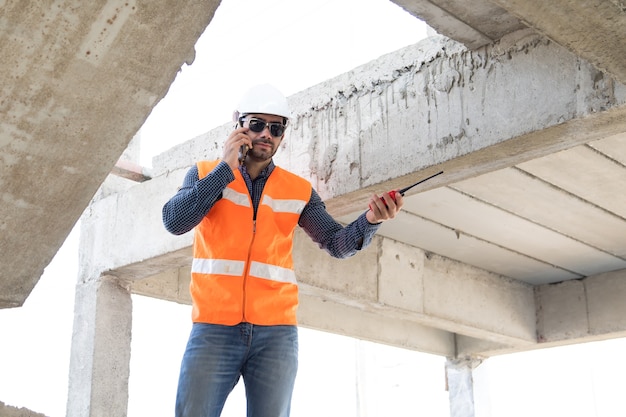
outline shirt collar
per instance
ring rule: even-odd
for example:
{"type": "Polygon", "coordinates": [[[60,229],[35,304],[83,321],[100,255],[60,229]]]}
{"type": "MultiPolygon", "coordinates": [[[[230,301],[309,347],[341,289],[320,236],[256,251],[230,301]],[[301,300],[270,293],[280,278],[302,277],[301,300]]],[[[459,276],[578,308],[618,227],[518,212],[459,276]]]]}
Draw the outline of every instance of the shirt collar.
{"type": "MultiPolygon", "coordinates": [[[[275,167],[273,160],[271,160],[269,164],[261,171],[256,179],[267,178],[272,172],[275,167]]],[[[245,164],[241,164],[243,165],[240,165],[240,170],[242,174],[242,175],[249,176],[245,164]]]]}

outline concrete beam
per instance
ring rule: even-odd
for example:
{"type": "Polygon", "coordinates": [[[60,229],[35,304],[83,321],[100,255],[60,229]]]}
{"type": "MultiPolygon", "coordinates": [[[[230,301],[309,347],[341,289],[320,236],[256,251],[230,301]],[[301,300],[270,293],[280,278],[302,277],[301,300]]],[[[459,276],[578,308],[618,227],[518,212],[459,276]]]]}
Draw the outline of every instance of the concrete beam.
{"type": "MultiPolygon", "coordinates": [[[[322,170],[323,156],[312,161],[302,160],[316,168],[311,173],[328,172],[333,176],[322,176],[318,187],[323,195],[341,196],[327,200],[328,209],[337,215],[352,213],[373,193],[385,189],[397,189],[442,170],[445,174],[424,183],[420,190],[433,189],[561,151],[595,140],[617,135],[626,131],[626,87],[612,80],[558,46],[526,30],[509,35],[496,44],[475,51],[457,50],[450,46],[446,47],[446,63],[436,59],[424,65],[414,74],[410,71],[394,80],[389,88],[381,88],[380,84],[389,82],[385,77],[371,81],[371,90],[368,94],[354,87],[355,103],[348,107],[339,96],[319,107],[329,122],[310,123],[315,127],[307,136],[322,138],[324,123],[337,126],[324,128],[346,132],[341,142],[352,139],[344,121],[334,121],[337,114],[355,113],[365,120],[361,122],[358,140],[341,147],[331,162],[344,161],[344,169],[335,164],[322,170]],[[352,178],[354,183],[350,184],[342,178],[352,178]]],[[[351,74],[356,85],[367,86],[367,82],[351,74]]],[[[327,138],[328,147],[335,141],[327,138]]]]}
{"type": "Polygon", "coordinates": [[[626,56],[622,53],[626,40],[626,7],[622,0],[597,0],[583,1],[561,0],[548,1],[538,0],[490,0],[495,4],[506,10],[510,13],[521,18],[526,24],[589,62],[601,71],[605,72],[620,82],[626,84],[626,56]]]}
{"type": "MultiPolygon", "coordinates": [[[[129,283],[132,293],[159,299],[174,302],[181,304],[191,305],[192,302],[189,289],[191,273],[191,260],[192,262],[191,248],[184,251],[189,253],[183,260],[181,257],[181,264],[186,262],[187,266],[166,270],[149,277],[137,280],[131,280],[129,283]]],[[[121,270],[113,271],[124,277],[127,277],[127,268],[122,268],[121,270]]]]}
{"type": "MultiPolygon", "coordinates": [[[[623,300],[626,295],[626,270],[619,270],[575,280],[538,286],[534,290],[537,313],[537,344],[525,347],[526,349],[537,349],[626,337],[626,309],[623,300]]],[[[486,340],[457,335],[457,355],[462,356],[487,357],[496,355],[519,352],[519,346],[509,345],[486,340]]]]}
{"type": "Polygon", "coordinates": [[[332,333],[423,352],[445,356],[455,356],[454,334],[447,331],[424,325],[409,314],[375,303],[366,303],[354,298],[348,299],[328,291],[302,284],[298,317],[299,325],[332,333]]]}
{"type": "MultiPolygon", "coordinates": [[[[370,247],[347,260],[335,260],[315,246],[303,232],[297,231],[294,252],[297,276],[301,285],[299,323],[304,326],[406,348],[452,357],[457,354],[455,333],[519,348],[535,343],[535,313],[532,287],[514,280],[510,280],[379,236],[370,247]]],[[[107,272],[123,280],[128,280],[134,293],[186,304],[191,302],[188,292],[190,271],[188,267],[168,270],[154,276],[137,280],[134,264],[107,272]]],[[[189,257],[185,265],[192,264],[189,257]]]]}
{"type": "Polygon", "coordinates": [[[476,49],[499,39],[503,36],[513,31],[524,29],[525,27],[517,18],[505,12],[501,7],[487,0],[472,0],[471,2],[438,0],[392,0],[398,5],[411,14],[425,21],[439,33],[466,45],[470,49],[476,49]],[[489,16],[488,21],[484,16],[489,16]]]}
{"type": "MultiPolygon", "coordinates": [[[[518,346],[535,343],[535,313],[532,287],[514,280],[510,280],[449,259],[425,252],[417,248],[380,237],[367,249],[348,260],[334,260],[318,249],[307,237],[300,233],[295,250],[295,262],[299,281],[313,287],[325,290],[333,295],[319,294],[325,299],[333,300],[356,308],[353,320],[363,321],[359,314],[373,313],[391,320],[400,319],[436,329],[518,346]]],[[[331,323],[337,319],[318,310],[331,323]]],[[[370,326],[380,332],[381,326],[370,326]]],[[[352,333],[351,336],[369,338],[352,333]]],[[[447,352],[446,357],[456,353],[447,352]]]]}
{"type": "MultiPolygon", "coordinates": [[[[311,180],[336,216],[359,211],[370,194],[381,189],[400,187],[444,168],[446,174],[425,183],[426,188],[434,188],[522,162],[626,131],[626,87],[613,81],[563,48],[529,30],[524,30],[506,36],[494,44],[470,52],[461,44],[439,37],[432,37],[360,67],[289,98],[294,116],[276,160],[281,165],[311,180]]],[[[192,165],[199,158],[219,157],[224,138],[231,126],[229,124],[154,158],[154,177],[192,165]]]]}
{"type": "Polygon", "coordinates": [[[626,305],[623,301],[626,296],[626,270],[619,270],[585,278],[581,280],[569,281],[551,285],[544,285],[536,288],[538,342],[543,346],[551,346],[606,339],[626,336],[626,305]]]}
{"type": "Polygon", "coordinates": [[[37,236],[35,240],[17,239],[18,244],[5,244],[0,252],[0,308],[21,306],[24,301],[94,195],[154,106],[166,93],[183,63],[193,61],[195,43],[212,18],[219,1],[191,0],[175,7],[168,1],[102,0],[82,2],[79,7],[70,0],[45,0],[26,4],[18,2],[3,2],[0,48],[5,65],[0,76],[0,144],[2,148],[0,178],[0,231],[3,236],[37,236]]]}
{"type": "Polygon", "coordinates": [[[120,159],[115,165],[112,170],[111,174],[137,182],[143,182],[149,180],[150,176],[146,174],[144,169],[140,166],[134,163],[120,159]]]}
{"type": "MultiPolygon", "coordinates": [[[[302,283],[300,283],[300,304],[298,312],[298,325],[337,334],[352,336],[380,343],[447,356],[455,356],[454,336],[452,333],[423,325],[402,311],[398,312],[394,309],[383,305],[347,297],[329,290],[302,283]]],[[[157,275],[131,283],[132,293],[184,304],[192,304],[189,293],[190,267],[161,272],[157,275]]]]}

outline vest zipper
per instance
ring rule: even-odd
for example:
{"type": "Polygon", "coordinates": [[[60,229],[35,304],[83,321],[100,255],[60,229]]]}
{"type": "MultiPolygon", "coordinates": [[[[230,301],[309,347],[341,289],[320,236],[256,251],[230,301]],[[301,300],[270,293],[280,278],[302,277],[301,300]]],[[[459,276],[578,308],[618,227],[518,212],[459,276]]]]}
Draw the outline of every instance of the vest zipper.
{"type": "Polygon", "coordinates": [[[243,282],[243,293],[242,318],[242,322],[246,322],[246,285],[251,266],[251,253],[256,234],[256,218],[254,218],[253,223],[252,238],[248,249],[248,253],[247,257],[246,266],[244,273],[243,282]]]}

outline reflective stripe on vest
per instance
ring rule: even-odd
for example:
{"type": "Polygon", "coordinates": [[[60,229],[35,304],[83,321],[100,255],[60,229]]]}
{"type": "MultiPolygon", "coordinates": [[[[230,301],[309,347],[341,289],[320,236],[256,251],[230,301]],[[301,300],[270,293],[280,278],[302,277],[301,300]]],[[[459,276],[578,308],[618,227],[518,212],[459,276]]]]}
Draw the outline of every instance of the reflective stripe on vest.
{"type": "Polygon", "coordinates": [[[274,281],[286,283],[297,284],[296,276],[293,270],[273,265],[257,262],[252,262],[250,269],[250,275],[253,276],[274,281]]]}
{"type": "Polygon", "coordinates": [[[300,214],[307,202],[302,200],[284,199],[281,200],[277,199],[273,199],[272,197],[265,195],[262,200],[261,204],[271,207],[274,212],[276,212],[300,214]]]}
{"type": "Polygon", "coordinates": [[[233,190],[229,188],[224,188],[222,198],[230,201],[237,205],[247,207],[251,207],[249,198],[247,194],[240,193],[233,190]]]}
{"type": "Polygon", "coordinates": [[[218,259],[202,259],[194,258],[192,264],[191,273],[212,274],[228,275],[237,276],[244,276],[245,261],[238,261],[218,259]]]}
{"type": "MultiPolygon", "coordinates": [[[[238,276],[242,276],[244,272],[245,263],[242,261],[207,259],[200,259],[194,258],[192,264],[192,273],[225,275],[238,276]]],[[[250,268],[250,276],[279,282],[297,284],[296,276],[293,270],[273,265],[252,261],[250,268]]]]}

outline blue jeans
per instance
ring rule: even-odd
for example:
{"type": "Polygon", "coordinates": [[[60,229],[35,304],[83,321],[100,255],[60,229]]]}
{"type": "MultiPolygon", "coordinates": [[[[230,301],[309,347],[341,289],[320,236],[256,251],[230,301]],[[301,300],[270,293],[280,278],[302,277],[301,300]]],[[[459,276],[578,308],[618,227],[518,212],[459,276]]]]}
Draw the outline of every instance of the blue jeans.
{"type": "Polygon", "coordinates": [[[219,417],[228,396],[242,375],[244,381],[247,401],[247,417],[289,417],[291,400],[298,364],[298,332],[296,326],[261,326],[243,323],[233,326],[194,323],[182,361],[176,403],[176,417],[219,417]]]}

